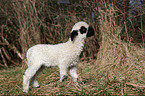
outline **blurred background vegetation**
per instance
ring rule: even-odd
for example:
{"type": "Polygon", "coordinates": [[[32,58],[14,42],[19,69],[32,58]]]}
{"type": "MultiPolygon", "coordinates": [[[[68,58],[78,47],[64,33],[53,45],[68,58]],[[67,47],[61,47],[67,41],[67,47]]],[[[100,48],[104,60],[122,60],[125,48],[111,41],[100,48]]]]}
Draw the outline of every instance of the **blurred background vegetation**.
{"type": "Polygon", "coordinates": [[[117,25],[121,28],[119,34],[121,36],[121,40],[125,42],[130,42],[138,46],[144,47],[144,40],[145,32],[144,34],[145,26],[144,28],[145,22],[145,0],[78,0],[22,0],[0,0],[0,68],[7,67],[11,65],[20,65],[25,59],[25,54],[28,48],[34,45],[39,43],[54,44],[65,42],[69,39],[71,29],[76,22],[81,21],[85,21],[92,26],[95,30],[95,36],[90,38],[86,40],[85,48],[81,55],[81,60],[87,60],[96,59],[98,51],[100,47],[102,38],[100,35],[101,33],[99,25],[101,25],[100,18],[101,20],[101,10],[105,11],[113,7],[115,11],[114,17],[115,16],[114,20],[116,25],[117,25]]]}

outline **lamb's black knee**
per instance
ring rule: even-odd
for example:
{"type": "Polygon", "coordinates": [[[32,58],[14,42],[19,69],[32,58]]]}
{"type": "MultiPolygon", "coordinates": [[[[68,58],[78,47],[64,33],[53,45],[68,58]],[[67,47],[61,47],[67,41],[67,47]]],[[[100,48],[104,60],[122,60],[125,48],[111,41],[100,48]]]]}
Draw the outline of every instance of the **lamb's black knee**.
{"type": "Polygon", "coordinates": [[[66,75],[64,75],[64,79],[67,79],[69,77],[66,75]]]}
{"type": "Polygon", "coordinates": [[[66,80],[68,77],[69,76],[65,75],[64,74],[63,79],[62,81],[66,80]]]}
{"type": "Polygon", "coordinates": [[[35,87],[38,88],[40,88],[40,86],[35,87]]]}

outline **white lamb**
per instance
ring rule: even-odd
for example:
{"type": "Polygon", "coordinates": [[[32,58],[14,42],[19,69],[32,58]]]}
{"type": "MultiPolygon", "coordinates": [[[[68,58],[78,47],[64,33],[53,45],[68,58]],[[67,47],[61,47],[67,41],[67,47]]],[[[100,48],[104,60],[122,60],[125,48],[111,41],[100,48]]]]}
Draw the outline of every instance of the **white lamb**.
{"type": "Polygon", "coordinates": [[[34,87],[39,87],[38,80],[37,82],[36,77],[44,67],[58,66],[59,67],[60,75],[60,82],[67,76],[67,72],[69,69],[70,74],[72,77],[74,82],[77,82],[78,77],[77,72],[77,64],[79,60],[79,57],[83,49],[85,41],[84,41],[86,37],[89,37],[94,35],[94,31],[92,27],[91,27],[86,23],[82,21],[75,24],[72,29],[70,38],[69,39],[66,43],[62,43],[54,45],[48,44],[39,44],[32,47],[28,49],[27,54],[27,58],[28,64],[27,62],[28,67],[26,71],[23,75],[23,92],[24,92],[28,93],[30,80],[32,81],[33,88],[34,87]]]}

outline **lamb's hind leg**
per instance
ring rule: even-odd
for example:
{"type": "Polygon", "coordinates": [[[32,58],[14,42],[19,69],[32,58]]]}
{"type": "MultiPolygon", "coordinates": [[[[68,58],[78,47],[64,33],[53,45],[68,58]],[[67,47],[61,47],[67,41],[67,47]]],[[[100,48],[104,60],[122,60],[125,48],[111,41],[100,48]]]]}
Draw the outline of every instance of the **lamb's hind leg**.
{"type": "Polygon", "coordinates": [[[40,87],[38,81],[37,82],[37,77],[41,71],[46,67],[42,66],[40,68],[32,78],[31,80],[32,82],[33,87],[39,88],[40,87]]]}
{"type": "Polygon", "coordinates": [[[26,71],[23,75],[23,92],[24,92],[28,93],[30,80],[35,74],[38,70],[40,67],[41,66],[29,66],[26,71]]]}
{"type": "Polygon", "coordinates": [[[61,64],[60,64],[59,68],[60,72],[60,82],[61,82],[65,79],[67,78],[67,70],[66,66],[65,66],[61,64]]]}
{"type": "Polygon", "coordinates": [[[77,72],[77,68],[78,67],[74,66],[72,67],[71,67],[69,71],[71,76],[72,76],[74,82],[77,82],[78,76],[77,72]]]}

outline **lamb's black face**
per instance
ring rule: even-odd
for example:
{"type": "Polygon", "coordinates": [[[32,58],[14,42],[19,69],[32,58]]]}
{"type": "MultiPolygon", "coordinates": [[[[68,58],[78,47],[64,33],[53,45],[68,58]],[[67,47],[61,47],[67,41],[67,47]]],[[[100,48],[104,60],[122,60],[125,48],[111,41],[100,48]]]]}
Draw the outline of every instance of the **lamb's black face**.
{"type": "Polygon", "coordinates": [[[90,37],[94,35],[94,29],[90,26],[89,25],[88,32],[87,31],[87,30],[87,28],[83,26],[80,28],[80,33],[83,34],[85,33],[87,32],[87,36],[86,34],[86,37],[90,37]]]}
{"type": "Polygon", "coordinates": [[[86,23],[82,21],[77,23],[76,23],[73,28],[71,34],[71,41],[75,41],[73,40],[79,35],[80,35],[79,38],[81,37],[82,38],[90,37],[94,35],[94,29],[86,23]]]}

